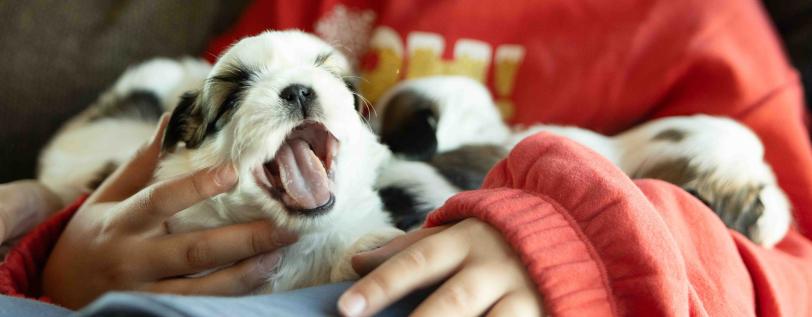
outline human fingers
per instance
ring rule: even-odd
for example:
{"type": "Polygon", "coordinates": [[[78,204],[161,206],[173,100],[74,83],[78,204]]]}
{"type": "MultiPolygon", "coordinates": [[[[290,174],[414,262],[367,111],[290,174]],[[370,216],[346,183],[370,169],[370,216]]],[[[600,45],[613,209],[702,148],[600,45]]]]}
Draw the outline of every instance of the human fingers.
{"type": "Polygon", "coordinates": [[[530,291],[518,291],[509,293],[499,300],[497,302],[489,311],[485,317],[505,317],[520,316],[537,317],[543,315],[543,309],[535,294],[530,291]]]}
{"type": "Polygon", "coordinates": [[[448,276],[459,267],[468,252],[456,239],[441,232],[418,242],[397,254],[350,287],[340,298],[338,302],[338,307],[341,313],[346,316],[368,316],[375,313],[414,290],[434,284],[448,276]]]}
{"type": "Polygon", "coordinates": [[[229,190],[236,184],[237,178],[236,172],[231,165],[227,164],[216,168],[205,169],[156,183],[145,188],[126,200],[122,207],[124,211],[118,220],[124,227],[136,230],[140,230],[157,226],[176,213],[206,199],[229,190]]]}
{"type": "Polygon", "coordinates": [[[276,227],[266,221],[256,221],[250,223],[238,224],[217,228],[180,234],[174,234],[155,238],[158,242],[154,245],[152,254],[146,256],[151,264],[150,278],[161,278],[191,274],[219,267],[257,255],[273,251],[297,241],[297,236],[293,233],[276,227]]]}
{"type": "Polygon", "coordinates": [[[411,315],[415,317],[430,316],[480,316],[501,297],[508,291],[508,284],[505,278],[501,276],[500,268],[493,265],[478,265],[476,266],[467,266],[446,281],[417,307],[411,315]]]}
{"type": "Polygon", "coordinates": [[[163,293],[194,295],[209,295],[230,296],[241,295],[249,293],[265,283],[281,261],[281,253],[277,251],[247,259],[232,266],[205,276],[192,278],[178,278],[165,280],[143,287],[144,291],[163,293]]]}
{"type": "Polygon", "coordinates": [[[352,258],[352,265],[357,274],[362,276],[367,274],[397,253],[412,245],[418,241],[428,236],[432,235],[445,229],[447,227],[432,227],[434,228],[422,229],[410,232],[396,238],[384,245],[376,249],[370,251],[359,253],[352,258]]]}

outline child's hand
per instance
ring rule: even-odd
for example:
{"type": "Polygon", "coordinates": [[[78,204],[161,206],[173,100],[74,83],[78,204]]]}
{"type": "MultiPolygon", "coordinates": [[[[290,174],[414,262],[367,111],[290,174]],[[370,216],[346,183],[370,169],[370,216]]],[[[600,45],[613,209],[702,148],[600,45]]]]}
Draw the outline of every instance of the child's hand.
{"type": "MultiPolygon", "coordinates": [[[[226,166],[194,173],[148,186],[158,161],[162,129],[159,128],[151,143],[126,164],[117,170],[85,203],[65,229],[47,262],[43,277],[44,294],[58,303],[70,308],[78,308],[88,303],[105,292],[113,290],[131,290],[190,294],[235,295],[248,293],[263,283],[279,260],[279,255],[271,252],[296,240],[295,236],[275,228],[269,223],[261,221],[181,234],[168,234],[163,222],[174,214],[207,198],[229,190],[235,185],[237,178],[232,167],[226,166]],[[202,277],[187,278],[183,276],[235,263],[235,265],[202,277]]],[[[165,119],[160,127],[165,127],[165,119]]]]}
{"type": "Polygon", "coordinates": [[[353,267],[361,274],[371,272],[357,282],[341,296],[338,303],[340,312],[347,316],[370,316],[415,290],[444,281],[438,289],[421,303],[411,316],[478,316],[486,313],[490,316],[540,316],[542,312],[541,300],[520,259],[506,243],[500,233],[485,223],[471,218],[451,226],[417,230],[396,239],[381,248],[357,255],[353,260],[353,267]]]}

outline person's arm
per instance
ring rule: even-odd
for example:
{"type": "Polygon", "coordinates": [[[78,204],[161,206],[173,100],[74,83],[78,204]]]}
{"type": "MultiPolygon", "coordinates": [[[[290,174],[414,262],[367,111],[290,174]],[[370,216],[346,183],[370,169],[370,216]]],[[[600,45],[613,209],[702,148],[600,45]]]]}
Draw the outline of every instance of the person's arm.
{"type": "Polygon", "coordinates": [[[797,70],[790,65],[768,17],[757,1],[687,1],[677,2],[662,0],[654,2],[652,13],[669,13],[661,17],[642,20],[633,38],[641,38],[638,45],[629,48],[629,53],[635,62],[621,72],[625,76],[613,82],[613,90],[619,93],[615,104],[651,104],[644,116],[636,118],[636,122],[671,116],[702,114],[730,117],[751,128],[763,142],[766,160],[774,170],[779,184],[791,201],[798,231],[812,238],[812,196],[808,193],[812,185],[812,149],[807,128],[804,122],[805,113],[802,86],[797,70]]]}
{"type": "Polygon", "coordinates": [[[53,212],[57,211],[62,207],[59,198],[42,184],[35,180],[20,180],[4,184],[0,184],[0,243],[5,243],[24,234],[50,216],[53,212]]]}
{"type": "Polygon", "coordinates": [[[504,283],[512,279],[511,269],[518,261],[544,306],[544,312],[556,316],[683,316],[700,310],[710,315],[754,316],[756,307],[763,313],[775,312],[770,297],[799,312],[809,312],[808,302],[801,299],[812,284],[812,268],[802,264],[812,262],[812,244],[792,233],[789,240],[796,251],[794,255],[759,248],[726,227],[712,211],[694,197],[674,185],[654,180],[632,181],[616,167],[596,153],[569,140],[549,134],[538,134],[522,142],[490,172],[482,189],[458,194],[429,216],[427,228],[409,234],[379,249],[356,256],[354,266],[359,273],[369,273],[343,295],[338,307],[347,315],[366,316],[411,291],[438,282],[444,284],[439,289],[451,289],[442,300],[423,303],[423,311],[453,311],[462,316],[501,311],[525,309],[532,300],[514,301],[512,305],[499,305],[511,292],[492,294],[493,281],[504,283]],[[499,235],[481,234],[467,235],[465,239],[433,238],[450,229],[465,233],[472,217],[491,228],[499,235]],[[470,283],[452,285],[462,271],[479,271],[470,283]],[[489,260],[473,261],[482,250],[498,259],[501,266],[484,266],[489,260]],[[503,257],[504,250],[493,251],[493,243],[509,248],[517,257],[503,257]],[[364,302],[362,313],[355,314],[350,303],[364,302]],[[462,261],[447,258],[460,253],[462,261]],[[791,286],[774,280],[794,281],[791,286]],[[743,262],[740,250],[748,254],[743,262]]]}

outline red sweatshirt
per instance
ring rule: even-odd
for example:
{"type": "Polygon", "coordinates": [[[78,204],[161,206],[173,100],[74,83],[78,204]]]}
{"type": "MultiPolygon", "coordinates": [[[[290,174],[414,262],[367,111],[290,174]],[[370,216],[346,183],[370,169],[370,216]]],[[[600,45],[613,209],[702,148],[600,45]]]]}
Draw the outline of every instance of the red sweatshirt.
{"type": "MultiPolygon", "coordinates": [[[[315,32],[343,49],[356,62],[368,83],[360,88],[372,101],[398,80],[441,74],[460,74],[487,83],[504,114],[512,123],[547,123],[570,124],[612,134],[657,117],[702,113],[729,116],[751,127],[764,140],[767,158],[793,204],[796,224],[784,241],[771,250],[762,249],[726,228],[712,211],[677,187],[651,179],[634,181],[595,153],[561,138],[542,134],[524,141],[491,171],[482,189],[457,195],[429,217],[428,226],[452,222],[465,217],[477,217],[498,228],[524,261],[550,311],[557,316],[595,315],[812,316],[812,194],[812,152],[804,129],[801,92],[797,74],[787,63],[772,29],[756,0],[548,0],[416,1],[322,0],[297,1],[257,0],[230,33],[213,42],[210,52],[217,53],[236,39],[268,29],[298,28],[315,32]]],[[[67,210],[30,235],[0,268],[0,293],[37,296],[39,272],[58,234],[75,208],[67,210]]]]}

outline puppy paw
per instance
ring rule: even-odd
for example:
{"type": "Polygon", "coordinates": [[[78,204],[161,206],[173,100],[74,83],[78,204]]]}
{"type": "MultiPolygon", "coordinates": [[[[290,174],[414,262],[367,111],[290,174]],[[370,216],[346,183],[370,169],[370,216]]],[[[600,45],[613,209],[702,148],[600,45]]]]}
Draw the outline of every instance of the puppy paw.
{"type": "Polygon", "coordinates": [[[710,179],[702,179],[683,186],[687,191],[702,201],[714,211],[728,227],[742,233],[755,243],[768,247],[772,247],[784,237],[789,228],[791,222],[789,205],[786,198],[779,188],[773,184],[727,184],[721,181],[710,179]]]}
{"type": "Polygon", "coordinates": [[[768,247],[772,247],[783,239],[790,227],[792,220],[790,203],[784,193],[775,183],[762,188],[759,197],[763,210],[760,218],[759,216],[753,225],[748,226],[746,236],[756,243],[768,247]]]}
{"type": "Polygon", "coordinates": [[[672,172],[665,172],[666,169],[654,169],[644,177],[665,180],[681,187],[704,203],[714,211],[728,227],[742,233],[754,242],[763,246],[770,247],[774,245],[782,239],[788,230],[791,222],[790,205],[785,195],[776,184],[755,179],[747,179],[748,170],[742,170],[740,174],[735,177],[710,169],[705,171],[692,167],[685,161],[676,161],[670,162],[668,169],[672,172]]]}
{"type": "Polygon", "coordinates": [[[331,271],[330,278],[331,282],[338,282],[358,279],[359,275],[355,271],[352,266],[352,257],[357,254],[367,251],[373,250],[387,243],[393,239],[404,234],[402,230],[391,228],[384,228],[367,234],[358,239],[355,243],[346,250],[331,271]]]}
{"type": "Polygon", "coordinates": [[[754,242],[770,248],[784,238],[791,224],[791,207],[784,193],[778,186],[772,170],[764,159],[763,147],[759,139],[747,128],[729,119],[701,116],[661,120],[641,129],[648,134],[646,145],[637,149],[637,167],[633,177],[652,178],[664,180],[681,187],[702,201],[714,211],[728,227],[742,233],[754,242]]]}

